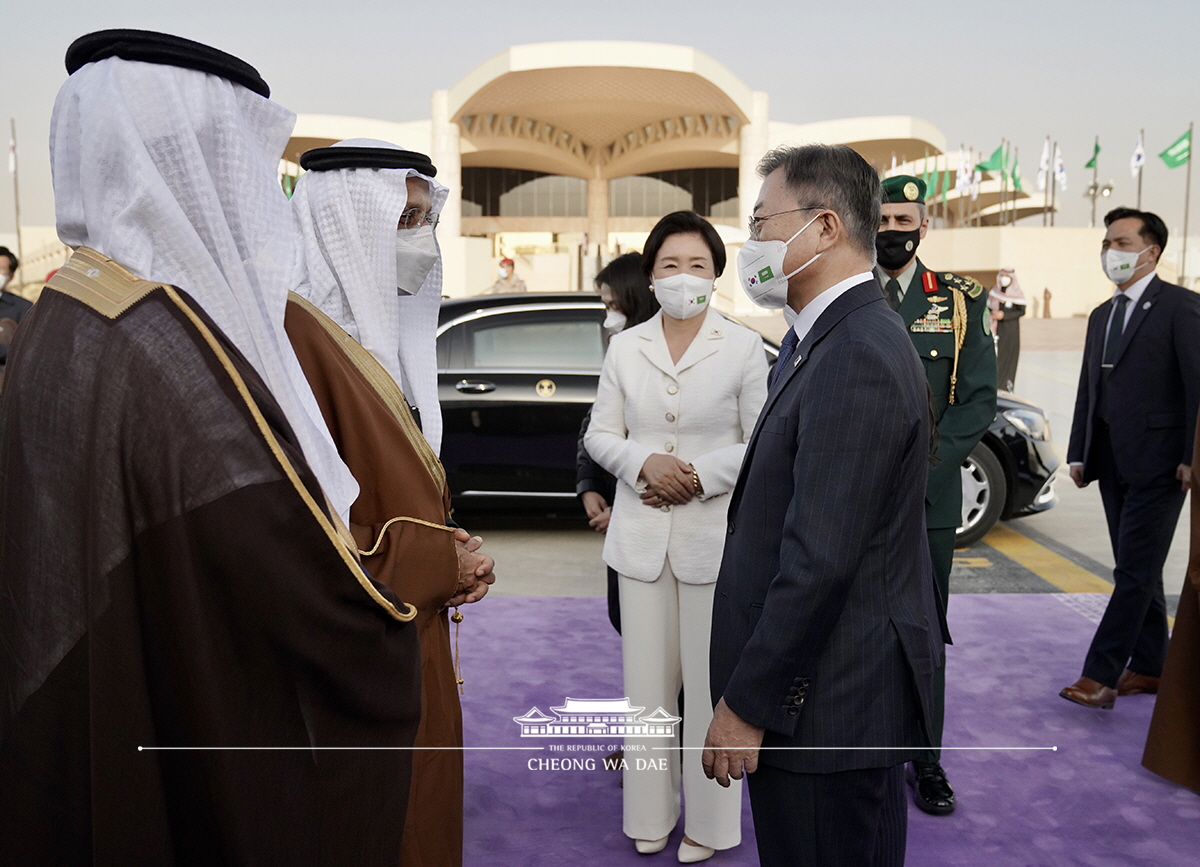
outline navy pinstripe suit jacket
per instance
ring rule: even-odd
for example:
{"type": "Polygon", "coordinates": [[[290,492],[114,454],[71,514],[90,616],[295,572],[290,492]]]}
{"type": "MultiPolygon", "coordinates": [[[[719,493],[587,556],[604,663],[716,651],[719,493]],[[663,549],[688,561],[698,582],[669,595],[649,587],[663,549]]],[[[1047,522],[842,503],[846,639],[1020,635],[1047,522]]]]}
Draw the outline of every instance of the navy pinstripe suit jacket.
{"type": "Polygon", "coordinates": [[[798,772],[820,773],[894,765],[912,758],[925,743],[934,667],[945,649],[925,531],[924,498],[930,448],[927,385],[921,363],[898,315],[885,304],[878,282],[871,280],[851,288],[824,311],[772,387],[753,433],[728,512],[728,532],[714,603],[710,657],[712,699],[722,698],[738,716],[767,730],[763,746],[805,748],[763,750],[760,762],[798,772]]]}

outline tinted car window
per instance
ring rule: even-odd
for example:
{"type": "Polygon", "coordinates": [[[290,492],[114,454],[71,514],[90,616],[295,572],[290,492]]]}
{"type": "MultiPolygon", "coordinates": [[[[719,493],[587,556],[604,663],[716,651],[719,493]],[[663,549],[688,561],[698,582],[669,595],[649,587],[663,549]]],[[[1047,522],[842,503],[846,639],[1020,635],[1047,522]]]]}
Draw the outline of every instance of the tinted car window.
{"type": "Polygon", "coordinates": [[[603,350],[600,325],[594,314],[584,321],[576,315],[547,317],[545,313],[534,315],[515,313],[478,319],[466,326],[467,364],[476,370],[597,370],[602,366],[603,350]]]}

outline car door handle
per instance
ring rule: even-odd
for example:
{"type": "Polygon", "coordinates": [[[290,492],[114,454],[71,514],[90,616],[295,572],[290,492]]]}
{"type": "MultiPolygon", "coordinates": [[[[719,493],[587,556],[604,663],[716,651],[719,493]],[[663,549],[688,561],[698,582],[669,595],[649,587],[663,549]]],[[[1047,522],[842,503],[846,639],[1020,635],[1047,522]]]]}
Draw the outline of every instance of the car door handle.
{"type": "Polygon", "coordinates": [[[455,384],[456,390],[463,393],[469,393],[480,394],[490,392],[496,390],[496,385],[492,382],[477,380],[468,380],[464,379],[455,384]]]}

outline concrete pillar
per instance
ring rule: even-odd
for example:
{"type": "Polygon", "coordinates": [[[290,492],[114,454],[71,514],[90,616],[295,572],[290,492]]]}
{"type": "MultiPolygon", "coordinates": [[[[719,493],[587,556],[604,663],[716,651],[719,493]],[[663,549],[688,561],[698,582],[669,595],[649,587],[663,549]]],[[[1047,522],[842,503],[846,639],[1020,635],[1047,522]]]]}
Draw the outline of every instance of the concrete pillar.
{"type": "Polygon", "coordinates": [[[459,125],[452,120],[449,113],[448,90],[433,91],[431,102],[431,158],[438,171],[437,180],[450,190],[437,230],[438,241],[443,255],[443,293],[452,296],[466,295],[465,250],[461,232],[462,194],[462,179],[459,125]]]}
{"type": "Polygon", "coordinates": [[[748,123],[742,126],[739,131],[739,174],[738,187],[740,224],[744,226],[751,215],[762,180],[757,176],[757,165],[769,147],[768,123],[769,119],[769,97],[766,92],[753,92],[752,115],[748,123]]]}
{"type": "Polygon", "coordinates": [[[597,164],[593,169],[593,175],[587,180],[588,253],[593,256],[597,254],[607,257],[608,244],[609,180],[601,176],[601,167],[597,164]]]}
{"type": "MultiPolygon", "coordinates": [[[[768,149],[769,145],[768,123],[769,119],[769,97],[767,93],[755,91],[753,95],[751,118],[739,131],[739,169],[738,190],[740,227],[745,227],[754,207],[762,181],[757,174],[757,165],[768,149]]],[[[746,294],[739,289],[732,292],[734,314],[744,316],[757,315],[762,312],[750,302],[746,294]]],[[[736,258],[731,256],[731,263],[736,262],[736,258]]]]}

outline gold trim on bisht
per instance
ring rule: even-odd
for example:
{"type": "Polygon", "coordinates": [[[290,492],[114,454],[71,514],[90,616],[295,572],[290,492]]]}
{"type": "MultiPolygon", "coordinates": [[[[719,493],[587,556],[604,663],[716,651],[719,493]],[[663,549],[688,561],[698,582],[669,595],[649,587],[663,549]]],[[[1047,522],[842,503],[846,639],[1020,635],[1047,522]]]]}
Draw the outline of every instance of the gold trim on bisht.
{"type": "Polygon", "coordinates": [[[360,372],[392,412],[411,442],[436,485],[439,494],[446,488],[446,478],[444,468],[415,421],[408,404],[398,384],[373,355],[350,336],[340,325],[301,295],[291,292],[289,298],[309,314],[334,338],[335,342],[360,372]]]}
{"type": "Polygon", "coordinates": [[[161,285],[137,277],[117,263],[89,247],[79,247],[68,260],[55,274],[45,287],[78,300],[109,319],[116,319],[132,306],[161,285]]]}
{"type": "Polygon", "coordinates": [[[285,454],[233,363],[211,330],[172,286],[138,278],[118,263],[87,247],[80,247],[47,284],[47,288],[78,300],[107,318],[116,319],[136,303],[158,289],[162,289],[173,304],[184,313],[220,363],[250,412],[261,435],[281,468],[346,566],[369,596],[395,620],[407,623],[416,617],[417,609],[409,603],[402,603],[407,610],[402,612],[383,596],[366,575],[353,552],[357,546],[347,546],[334,525],[341,522],[331,508],[328,514],[317,502],[301,481],[296,470],[285,454]]]}

